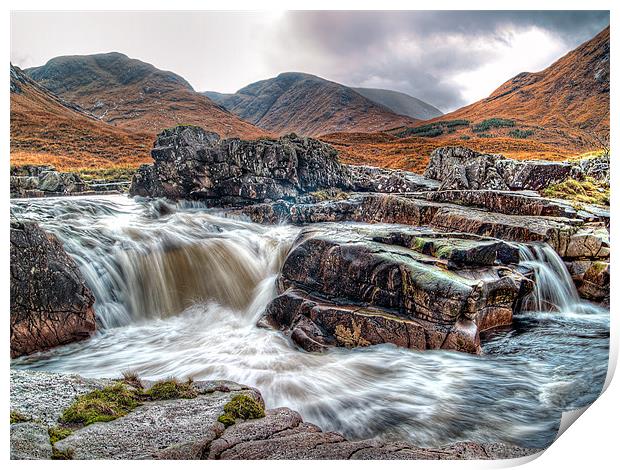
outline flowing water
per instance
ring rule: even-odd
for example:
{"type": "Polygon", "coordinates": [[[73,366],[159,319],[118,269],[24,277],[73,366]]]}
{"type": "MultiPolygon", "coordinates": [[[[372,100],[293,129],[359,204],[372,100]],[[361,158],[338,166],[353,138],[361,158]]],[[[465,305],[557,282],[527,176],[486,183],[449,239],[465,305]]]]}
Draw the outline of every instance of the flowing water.
{"type": "Polygon", "coordinates": [[[123,196],[14,200],[11,209],[14,217],[35,219],[61,239],[67,251],[76,259],[97,299],[95,307],[101,329],[92,339],[12,361],[12,367],[79,373],[90,377],[116,377],[129,369],[148,379],[191,376],[195,379],[228,379],[260,388],[268,407],[286,406],[299,411],[306,420],[354,438],[378,437],[408,440],[421,446],[437,446],[461,440],[496,442],[543,448],[555,438],[562,411],[587,405],[596,399],[606,378],[609,337],[609,311],[580,301],[566,270],[554,251],[544,245],[521,247],[522,263],[534,270],[539,280],[526,305],[529,310],[516,316],[512,327],[485,335],[482,356],[443,351],[417,352],[386,345],[349,350],[336,348],[321,354],[302,352],[279,332],[255,326],[275,291],[275,278],[300,228],[288,226],[263,226],[227,218],[223,214],[189,203],[173,205],[162,201],[135,201],[123,196]]]}

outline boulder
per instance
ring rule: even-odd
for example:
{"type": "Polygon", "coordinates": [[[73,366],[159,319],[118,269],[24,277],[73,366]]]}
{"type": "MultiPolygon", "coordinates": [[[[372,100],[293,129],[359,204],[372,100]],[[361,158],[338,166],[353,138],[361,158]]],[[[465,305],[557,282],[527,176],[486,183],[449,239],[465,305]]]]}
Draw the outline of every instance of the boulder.
{"type": "Polygon", "coordinates": [[[84,280],[75,262],[64,250],[59,240],[53,235],[46,233],[34,222],[12,220],[10,228],[10,270],[11,274],[10,289],[10,332],[11,358],[87,338],[95,329],[96,325],[93,307],[94,297],[84,280]]]}
{"type": "Polygon", "coordinates": [[[276,139],[263,139],[252,141],[236,139],[221,139],[217,134],[192,126],[179,126],[164,131],[158,136],[151,154],[155,162],[151,165],[143,165],[135,175],[130,188],[130,195],[206,200],[217,206],[253,204],[259,202],[293,198],[302,193],[333,187],[348,189],[352,188],[351,175],[348,169],[338,162],[336,149],[315,139],[297,137],[293,134],[276,139]]]}
{"type": "Polygon", "coordinates": [[[581,297],[590,300],[598,302],[608,303],[610,296],[610,265],[608,261],[596,260],[574,260],[565,263],[581,297]]]}
{"type": "Polygon", "coordinates": [[[531,290],[532,282],[512,264],[518,262],[518,249],[503,242],[460,234],[438,235],[428,231],[407,230],[383,231],[373,228],[351,228],[339,227],[303,231],[284,263],[278,282],[279,295],[268,305],[263,323],[279,329],[290,335],[294,342],[306,350],[320,350],[328,346],[355,347],[388,342],[413,349],[452,349],[473,353],[480,352],[479,332],[498,326],[509,324],[521,298],[531,290]]]}
{"type": "Polygon", "coordinates": [[[441,181],[440,189],[450,190],[461,189],[477,190],[481,189],[504,190],[538,190],[555,183],[562,182],[574,174],[573,165],[563,162],[554,162],[541,160],[533,161],[525,161],[513,160],[497,154],[485,154],[463,147],[443,147],[435,149],[431,154],[429,163],[424,173],[425,177],[441,181]]]}
{"type": "Polygon", "coordinates": [[[86,184],[77,173],[69,172],[47,171],[40,173],[38,189],[44,192],[67,194],[83,192],[86,188],[86,184]]]}

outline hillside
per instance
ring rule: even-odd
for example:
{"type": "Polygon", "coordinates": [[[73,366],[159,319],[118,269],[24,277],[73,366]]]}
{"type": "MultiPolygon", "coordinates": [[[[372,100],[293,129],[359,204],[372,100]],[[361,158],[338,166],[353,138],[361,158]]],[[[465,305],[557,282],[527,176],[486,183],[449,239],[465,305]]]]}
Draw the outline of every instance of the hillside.
{"type": "Polygon", "coordinates": [[[545,143],[580,148],[586,148],[596,143],[593,134],[601,136],[609,133],[610,91],[610,45],[609,26],[596,36],[561,58],[544,70],[534,73],[521,73],[501,85],[489,97],[433,120],[434,122],[464,119],[476,123],[496,118],[514,121],[516,125],[492,128],[491,134],[508,135],[518,126],[533,132],[529,138],[545,143]]]}
{"type": "Polygon", "coordinates": [[[596,36],[561,58],[544,70],[536,73],[522,73],[503,84],[488,97],[440,117],[422,122],[415,126],[393,129],[388,132],[364,134],[354,133],[335,133],[324,136],[325,140],[335,145],[346,162],[399,168],[420,171],[425,167],[429,155],[435,147],[449,145],[464,145],[480,151],[504,154],[513,158],[562,160],[568,157],[609,146],[609,114],[610,110],[609,91],[609,27],[596,36]]]}
{"type": "Polygon", "coordinates": [[[147,132],[153,136],[162,130],[180,123],[197,125],[216,132],[226,137],[234,136],[251,138],[265,135],[266,132],[240,119],[206,97],[194,91],[188,82],[174,73],[160,70],[151,65],[115,52],[103,54],[55,57],[42,66],[24,70],[30,77],[57,95],[80,106],[110,124],[137,132],[147,132]]]}
{"type": "Polygon", "coordinates": [[[359,88],[353,87],[352,89],[369,99],[388,108],[398,114],[408,116],[417,119],[426,120],[441,116],[443,113],[435,107],[419,99],[398,91],[372,88],[359,88]]]}
{"type": "Polygon", "coordinates": [[[30,164],[51,164],[61,168],[72,168],[123,165],[136,165],[150,160],[149,153],[152,142],[152,137],[144,133],[134,133],[106,124],[81,108],[60,98],[39,85],[28,77],[18,68],[10,65],[10,135],[11,165],[30,164]]]}
{"type": "Polygon", "coordinates": [[[336,132],[372,132],[404,126],[416,125],[418,120],[397,114],[387,108],[368,99],[349,87],[308,74],[292,72],[287,72],[273,78],[253,83],[230,95],[211,92],[204,92],[212,99],[241,118],[277,134],[292,132],[304,135],[316,136],[336,132]]]}

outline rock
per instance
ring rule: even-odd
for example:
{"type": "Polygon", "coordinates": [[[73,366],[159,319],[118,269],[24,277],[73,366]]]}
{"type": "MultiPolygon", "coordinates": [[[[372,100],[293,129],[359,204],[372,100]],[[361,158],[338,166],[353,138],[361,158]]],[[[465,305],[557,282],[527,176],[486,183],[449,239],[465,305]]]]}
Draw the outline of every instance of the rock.
{"type": "Polygon", "coordinates": [[[387,442],[374,439],[352,441],[335,432],[325,432],[313,424],[305,423],[299,414],[287,408],[278,408],[267,412],[265,418],[243,422],[230,427],[210,446],[209,459],[246,460],[271,459],[304,460],[386,460],[390,459],[409,460],[483,459],[504,458],[515,458],[539,452],[539,449],[527,449],[499,444],[479,444],[468,442],[458,443],[438,449],[420,448],[405,442],[387,442]]]}
{"type": "Polygon", "coordinates": [[[610,181],[610,154],[595,157],[582,159],[576,162],[575,165],[583,176],[592,178],[601,183],[609,185],[610,181]]]}
{"type": "Polygon", "coordinates": [[[52,447],[50,443],[47,426],[39,423],[31,422],[25,422],[21,423],[11,424],[10,429],[10,456],[11,460],[40,460],[52,458],[52,447]]]}
{"type": "MultiPolygon", "coordinates": [[[[532,191],[523,191],[519,192],[513,191],[487,190],[442,190],[415,194],[415,196],[430,201],[456,204],[460,205],[486,209],[490,211],[504,214],[577,218],[577,211],[568,203],[544,198],[532,191]]],[[[599,220],[597,214],[591,214],[591,218],[599,220]]]]}
{"type": "Polygon", "coordinates": [[[10,193],[11,197],[41,197],[47,195],[64,195],[84,192],[87,188],[86,184],[81,178],[79,174],[71,172],[59,172],[50,166],[41,166],[28,165],[17,167],[11,170],[10,185],[10,193]]]}
{"type": "Polygon", "coordinates": [[[68,172],[46,171],[39,176],[39,182],[38,189],[44,192],[68,194],[82,192],[86,189],[86,185],[79,175],[76,173],[68,172]]]}
{"type": "Polygon", "coordinates": [[[354,229],[339,226],[335,228],[303,231],[284,263],[278,282],[279,295],[267,307],[264,322],[288,333],[297,344],[308,351],[322,350],[325,346],[356,347],[388,342],[414,349],[452,349],[473,353],[479,353],[479,331],[511,323],[513,312],[522,297],[532,289],[532,283],[526,277],[507,265],[518,261],[518,250],[500,241],[454,234],[447,236],[421,231],[404,230],[382,232],[376,229],[354,229]]]}
{"type": "Polygon", "coordinates": [[[352,184],[350,171],[338,162],[336,149],[317,140],[289,135],[276,140],[270,139],[247,141],[236,139],[221,140],[218,135],[193,126],[179,126],[165,131],[158,135],[152,153],[155,163],[151,166],[142,166],[134,177],[130,190],[131,195],[166,197],[173,199],[198,199],[210,201],[215,205],[243,205],[280,199],[291,199],[302,193],[333,187],[350,190],[352,184]]]}
{"type": "Polygon", "coordinates": [[[112,380],[98,379],[89,379],[73,374],[65,374],[37,371],[18,370],[10,369],[10,407],[12,411],[17,411],[33,420],[49,426],[57,425],[58,420],[65,409],[70,406],[77,396],[112,384],[112,380]]]}
{"type": "Polygon", "coordinates": [[[587,258],[592,259],[594,258],[605,259],[609,258],[610,254],[609,233],[606,227],[593,225],[595,226],[585,226],[571,236],[565,251],[561,256],[565,258],[587,258]]]}
{"type": "Polygon", "coordinates": [[[46,233],[34,222],[22,222],[11,219],[10,231],[11,311],[10,315],[11,347],[11,358],[87,338],[95,329],[94,296],[86,284],[75,262],[69,257],[56,237],[46,233]]]}
{"type": "Polygon", "coordinates": [[[464,147],[442,147],[434,150],[431,154],[429,163],[424,173],[424,177],[441,181],[441,190],[465,189],[474,190],[484,189],[501,190],[538,190],[555,183],[561,182],[569,178],[574,171],[571,164],[562,162],[538,161],[522,161],[509,159],[501,155],[493,154],[483,154],[464,147]]]}
{"type": "Polygon", "coordinates": [[[598,302],[608,303],[610,296],[610,265],[608,261],[577,260],[565,262],[581,297],[598,302]]]}
{"type": "Polygon", "coordinates": [[[350,165],[348,167],[351,173],[353,182],[353,190],[361,192],[402,193],[418,191],[433,191],[439,189],[439,182],[424,177],[418,174],[406,171],[381,168],[366,166],[356,166],[350,165]]]}

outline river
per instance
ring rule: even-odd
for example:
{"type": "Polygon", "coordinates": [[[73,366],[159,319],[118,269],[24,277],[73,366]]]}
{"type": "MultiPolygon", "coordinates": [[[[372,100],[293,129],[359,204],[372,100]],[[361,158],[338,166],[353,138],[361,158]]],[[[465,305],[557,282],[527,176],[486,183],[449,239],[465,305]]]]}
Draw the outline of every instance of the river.
{"type": "Polygon", "coordinates": [[[542,273],[535,294],[527,305],[532,310],[518,313],[512,327],[484,334],[482,356],[445,351],[411,351],[387,344],[355,349],[333,349],[323,354],[303,352],[279,332],[255,326],[265,307],[275,295],[275,278],[300,228],[286,225],[263,226],[226,217],[222,211],[208,210],[196,203],[169,204],[163,201],[137,201],[122,195],[18,200],[10,201],[14,217],[33,219],[60,238],[66,249],[77,261],[95,295],[99,332],[89,340],[12,360],[12,367],[77,373],[91,377],[119,377],[123,371],[134,371],[144,378],[191,377],[199,379],[228,379],[259,388],[269,408],[287,406],[300,412],[304,419],[352,438],[381,437],[387,439],[404,439],[418,445],[432,447],[464,440],[495,442],[541,448],[548,446],[556,435],[562,411],[588,405],[600,394],[607,372],[610,311],[579,300],[570,281],[546,246],[522,250],[522,260],[542,273]]]}

